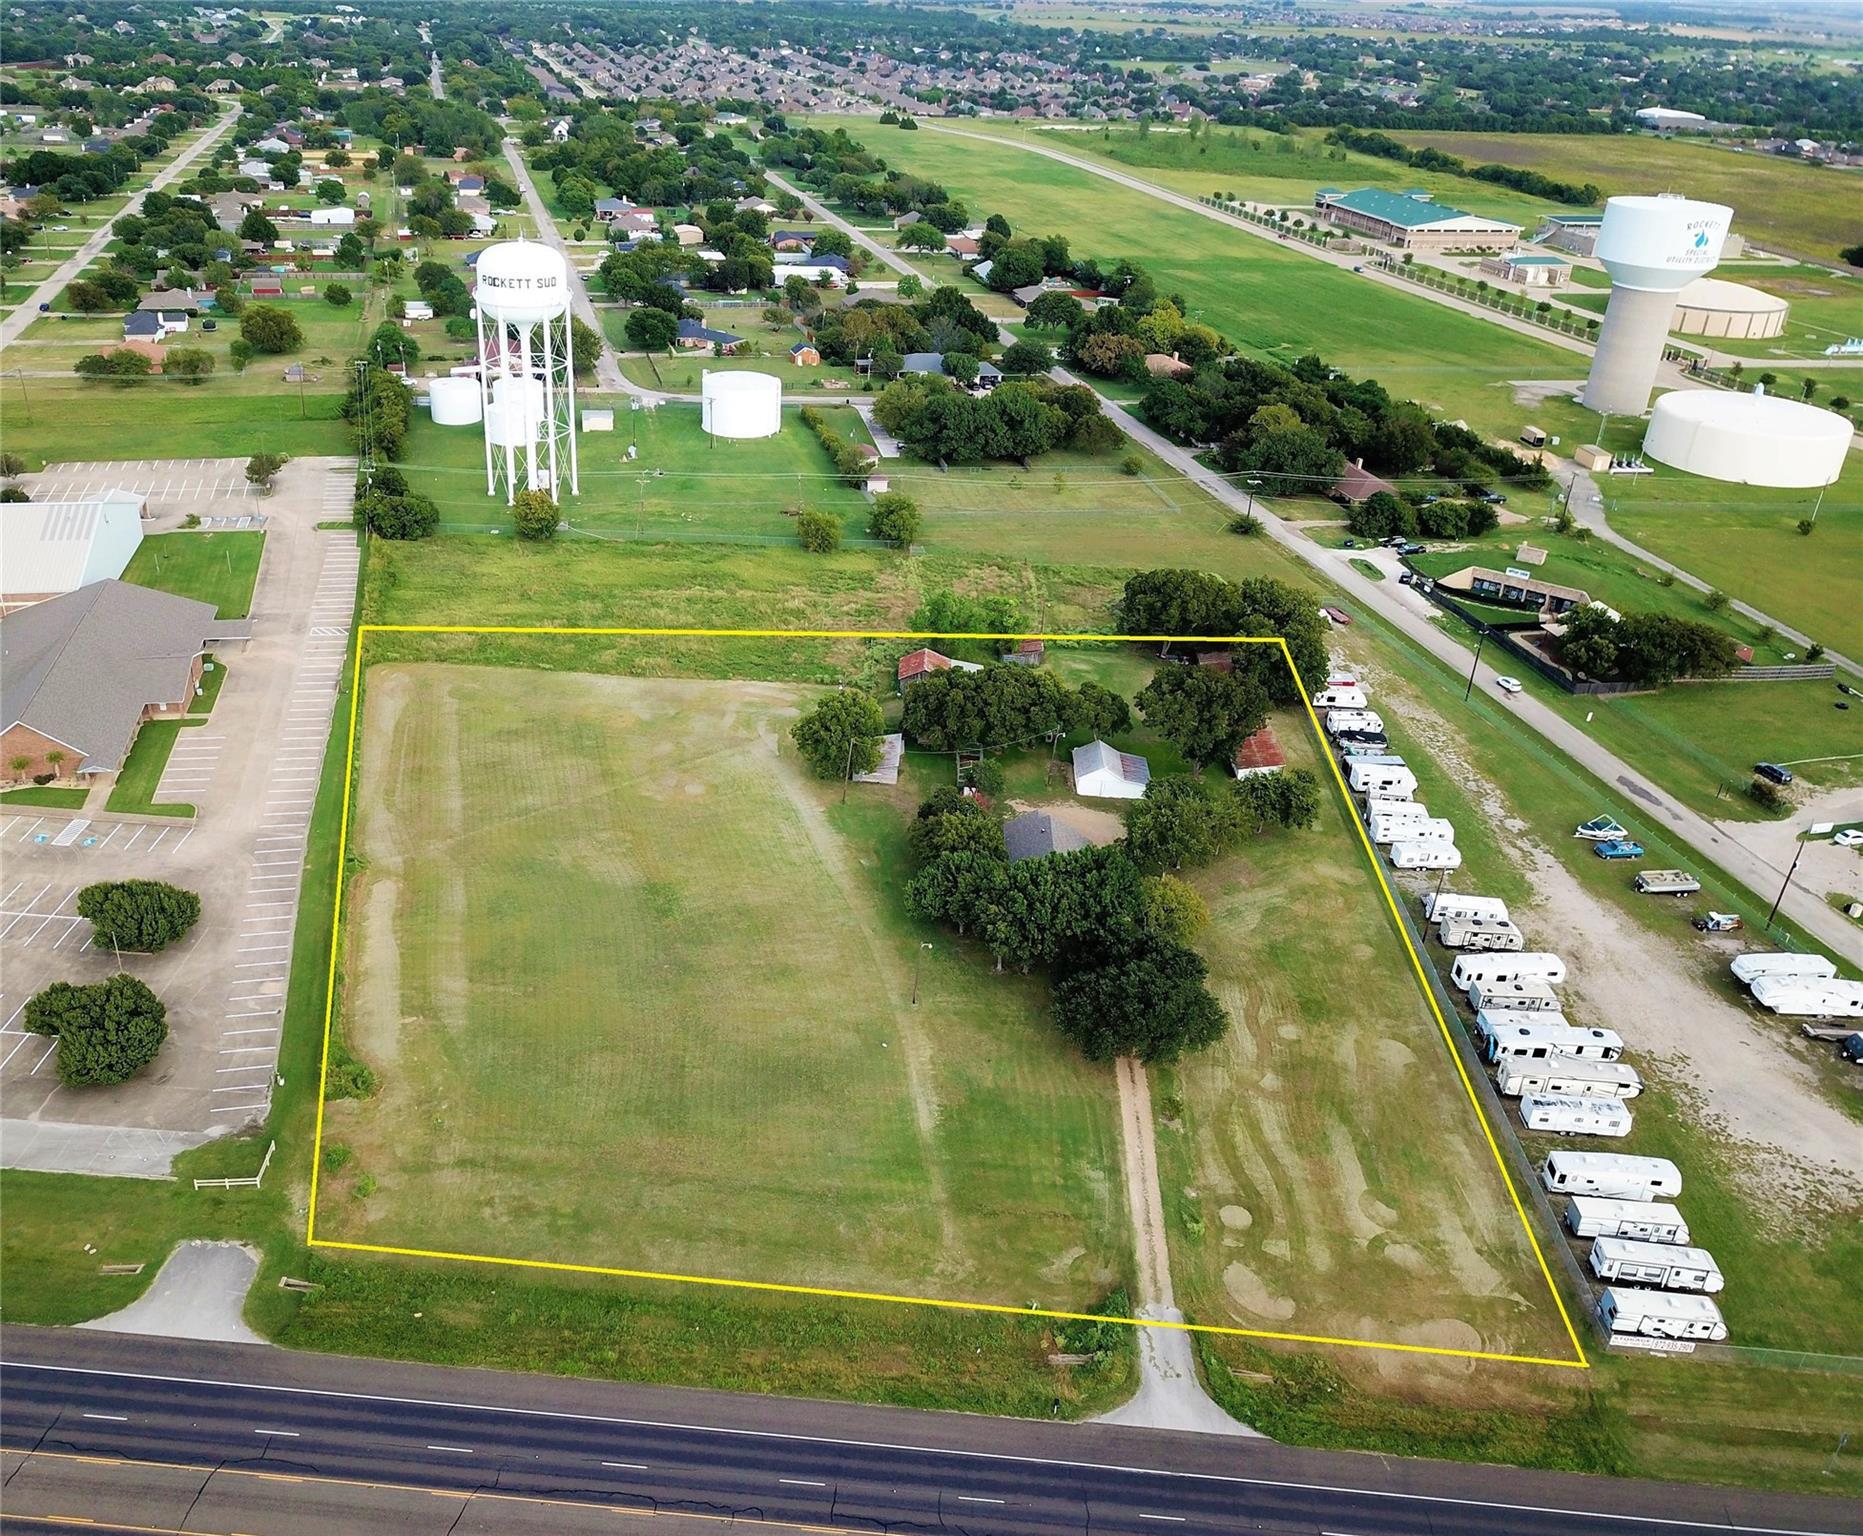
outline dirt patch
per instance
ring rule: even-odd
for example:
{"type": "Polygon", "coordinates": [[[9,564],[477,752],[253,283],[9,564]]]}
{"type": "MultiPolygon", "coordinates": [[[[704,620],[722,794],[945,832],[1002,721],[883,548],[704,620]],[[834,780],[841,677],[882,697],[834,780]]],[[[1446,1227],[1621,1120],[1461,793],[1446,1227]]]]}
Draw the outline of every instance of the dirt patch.
{"type": "Polygon", "coordinates": [[[1095,846],[1107,846],[1120,840],[1125,834],[1124,822],[1118,814],[1086,807],[1070,801],[1037,804],[1013,799],[1009,806],[1018,813],[1033,809],[1043,810],[1056,821],[1069,828],[1095,846]]]}
{"type": "MultiPolygon", "coordinates": [[[[1254,1270],[1239,1262],[1231,1262],[1223,1271],[1224,1286],[1233,1301],[1247,1313],[1270,1322],[1286,1322],[1296,1314],[1297,1306],[1293,1299],[1272,1294],[1254,1270]]],[[[1376,1336],[1375,1327],[1366,1336],[1376,1336]]]]}

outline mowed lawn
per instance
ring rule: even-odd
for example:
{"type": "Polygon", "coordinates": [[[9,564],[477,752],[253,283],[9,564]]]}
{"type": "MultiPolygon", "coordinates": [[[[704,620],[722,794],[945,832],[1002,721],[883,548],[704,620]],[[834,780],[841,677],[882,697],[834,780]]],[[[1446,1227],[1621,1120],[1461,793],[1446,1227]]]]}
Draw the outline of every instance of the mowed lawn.
{"type": "Polygon", "coordinates": [[[1515,401],[1509,381],[1580,379],[1588,363],[1584,356],[1409,294],[1373,284],[1310,256],[1074,167],[1035,155],[1016,142],[988,142],[929,129],[913,134],[889,134],[869,120],[819,119],[823,126],[841,125],[871,145],[882,145],[889,164],[939,181],[977,216],[1001,211],[1021,234],[1068,236],[1073,253],[1107,262],[1125,256],[1147,267],[1164,293],[1182,293],[1194,319],[1212,325],[1244,350],[1288,361],[1310,351],[1355,375],[1376,377],[1397,397],[1410,397],[1485,432],[1511,438],[1532,415],[1515,401]]]}
{"type": "MultiPolygon", "coordinates": [[[[1452,1060],[1348,818],[1302,719],[1283,714],[1276,731],[1291,762],[1304,762],[1327,776],[1327,801],[1319,827],[1306,833],[1263,837],[1194,879],[1214,918],[1197,942],[1235,1027],[1220,1045],[1156,1076],[1159,1158],[1177,1296],[1193,1322],[1566,1359],[1572,1347],[1452,1060]]],[[[1378,1371],[1411,1379],[1466,1366],[1377,1356],[1378,1371]]]]}
{"type": "Polygon", "coordinates": [[[1723,203],[1735,209],[1734,230],[1763,244],[1829,262],[1857,238],[1855,208],[1863,180],[1852,173],[1817,168],[1798,160],[1753,152],[1740,153],[1684,138],[1660,139],[1644,134],[1604,135],[1485,134],[1462,132],[1403,132],[1393,135],[1412,148],[1434,147],[1474,162],[1494,162],[1528,168],[1559,179],[1596,183],[1609,195],[1670,191],[1723,203]]]}
{"type": "Polygon", "coordinates": [[[143,538],[122,577],[132,583],[214,604],[221,619],[244,618],[249,612],[265,538],[262,531],[234,530],[213,532],[177,531],[143,538]]]}
{"type": "Polygon", "coordinates": [[[325,1237],[765,1281],[1070,1307],[1096,1302],[1126,1277],[1128,1248],[1111,1072],[1080,1063],[1052,1029],[1039,982],[1002,976],[907,920],[896,896],[909,806],[863,788],[848,803],[804,776],[784,733],[811,691],[775,684],[674,682],[470,667],[377,665],[368,674],[342,1016],[351,1047],[380,1074],[376,1098],[331,1106],[324,1135],[356,1155],[321,1191],[317,1231],[325,1237]],[[921,939],[935,941],[911,1004],[921,939]]]}

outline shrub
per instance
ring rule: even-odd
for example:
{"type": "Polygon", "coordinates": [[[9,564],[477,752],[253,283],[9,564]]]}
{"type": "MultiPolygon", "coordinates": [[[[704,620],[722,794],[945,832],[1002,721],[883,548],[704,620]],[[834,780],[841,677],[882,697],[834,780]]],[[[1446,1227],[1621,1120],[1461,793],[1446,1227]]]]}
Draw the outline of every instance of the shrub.
{"type": "Polygon", "coordinates": [[[369,533],[392,540],[413,540],[428,537],[437,530],[439,517],[437,504],[430,497],[414,492],[393,496],[376,487],[360,497],[356,504],[356,517],[369,533]]]}
{"type": "Polygon", "coordinates": [[[1704,605],[1710,612],[1719,612],[1725,610],[1729,605],[1731,600],[1725,592],[1717,588],[1713,588],[1703,598],[1704,605]]]}
{"type": "Polygon", "coordinates": [[[1143,473],[1144,463],[1142,456],[1136,452],[1130,452],[1122,456],[1120,463],[1122,472],[1126,475],[1132,477],[1138,477],[1143,473]]]}
{"type": "Polygon", "coordinates": [[[1255,536],[1263,530],[1261,518],[1252,512],[1241,512],[1233,516],[1226,525],[1229,532],[1243,536],[1255,536]]]}
{"type": "Polygon", "coordinates": [[[802,548],[808,552],[816,554],[832,553],[839,547],[841,536],[841,521],[831,513],[821,509],[806,509],[799,514],[796,520],[797,535],[802,548]]]}
{"type": "Polygon", "coordinates": [[[93,924],[96,943],[100,946],[145,953],[156,953],[188,932],[201,915],[201,901],[196,894],[157,880],[134,879],[117,882],[98,882],[81,889],[77,899],[77,912],[93,924]]]}
{"type": "Polygon", "coordinates": [[[1779,786],[1769,780],[1756,776],[1748,783],[1746,791],[1750,799],[1764,809],[1775,812],[1786,809],[1789,803],[1787,798],[1779,786]]]}
{"type": "Polygon", "coordinates": [[[901,548],[907,548],[917,540],[923,528],[923,517],[915,500],[901,492],[887,492],[876,496],[869,518],[869,534],[901,548]]]}
{"type": "Polygon", "coordinates": [[[275,477],[289,461],[287,455],[262,451],[251,456],[245,468],[245,477],[250,483],[268,494],[271,490],[275,477]]]}
{"type": "Polygon", "coordinates": [[[547,492],[540,490],[525,490],[516,495],[513,506],[515,530],[519,539],[529,541],[546,541],[556,537],[561,519],[560,508],[547,492]]]}
{"type": "Polygon", "coordinates": [[[870,454],[838,433],[825,415],[814,406],[804,406],[799,414],[801,419],[815,434],[846,484],[856,487],[863,485],[873,459],[870,454]]]}
{"type": "Polygon", "coordinates": [[[1811,518],[1801,518],[1796,525],[1797,532],[1802,536],[1810,536],[1815,529],[1815,520],[1811,518]]]}
{"type": "Polygon", "coordinates": [[[353,291],[345,284],[338,282],[331,282],[324,287],[323,298],[333,307],[341,308],[350,305],[353,301],[353,291]]]}

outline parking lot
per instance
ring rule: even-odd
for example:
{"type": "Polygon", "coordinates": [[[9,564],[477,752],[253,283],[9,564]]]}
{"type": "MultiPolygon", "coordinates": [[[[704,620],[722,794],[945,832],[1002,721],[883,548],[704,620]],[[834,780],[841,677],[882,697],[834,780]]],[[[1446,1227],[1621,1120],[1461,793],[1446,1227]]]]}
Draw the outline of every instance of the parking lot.
{"type": "Polygon", "coordinates": [[[133,491],[148,498],[147,518],[152,529],[171,527],[189,514],[200,517],[203,528],[266,527],[270,499],[245,479],[243,458],[107,461],[51,464],[41,473],[23,478],[34,501],[81,499],[113,490],[133,491]]]}
{"type": "MultiPolygon", "coordinates": [[[[176,1151],[263,1119],[273,1091],[301,878],[311,815],[348,641],[360,557],[353,533],[315,529],[328,514],[330,484],[353,485],[353,462],[307,459],[288,466],[268,503],[269,543],[253,605],[254,639],[227,655],[227,680],[206,722],[181,733],[163,774],[156,800],[195,805],[195,817],[126,817],[10,808],[0,813],[0,1154],[7,1166],[156,1175],[165,1174],[176,1151]],[[150,984],[168,1007],[169,1039],[153,1065],[128,1083],[109,1089],[66,1089],[57,1079],[51,1041],[22,1031],[25,1001],[51,982],[100,980],[120,967],[150,984]],[[153,957],[100,953],[74,907],[79,889],[95,880],[158,878],[199,894],[203,917],[182,941],[153,957]]],[[[100,484],[120,485],[105,466],[87,466],[100,484]]]]}

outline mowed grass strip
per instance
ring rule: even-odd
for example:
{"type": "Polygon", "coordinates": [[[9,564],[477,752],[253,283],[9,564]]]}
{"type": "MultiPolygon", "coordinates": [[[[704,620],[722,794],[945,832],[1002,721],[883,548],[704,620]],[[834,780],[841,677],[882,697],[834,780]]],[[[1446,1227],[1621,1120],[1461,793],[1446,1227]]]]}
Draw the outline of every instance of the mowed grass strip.
{"type": "Polygon", "coordinates": [[[377,1099],[331,1106],[325,1136],[355,1147],[355,1161],[321,1189],[319,1236],[750,1280],[1074,1308],[1096,1301],[1125,1274],[1126,1231],[1109,1072],[1078,1062],[1051,1027],[1041,987],[939,949],[923,968],[919,1006],[909,1000],[919,936],[888,887],[902,872],[903,814],[862,803],[842,811],[777,742],[809,692],[761,684],[692,684],[471,668],[375,666],[370,673],[354,842],[364,872],[350,887],[344,1016],[350,1045],[381,1074],[377,1099]]]}
{"type": "Polygon", "coordinates": [[[124,581],[214,604],[220,619],[242,618],[248,615],[263,548],[264,534],[259,531],[236,530],[213,532],[178,531],[143,538],[123,575],[124,581]]]}
{"type": "MultiPolygon", "coordinates": [[[[1450,1056],[1304,718],[1284,713],[1274,724],[1290,762],[1310,766],[1325,777],[1328,798],[1317,829],[1250,840],[1237,854],[1192,877],[1214,918],[1197,942],[1235,1027],[1221,1044],[1158,1074],[1159,1158],[1178,1297],[1195,1322],[1452,1348],[1570,1359],[1571,1344],[1450,1056]]],[[[1381,1357],[1338,1362],[1355,1375],[1372,1369],[1392,1379],[1461,1374],[1464,1365],[1381,1357]]]]}
{"type": "Polygon", "coordinates": [[[1310,351],[1355,375],[1375,377],[1398,398],[1412,398],[1484,432],[1512,438],[1531,414],[1515,403],[1510,380],[1582,379],[1586,357],[1422,298],[1374,284],[1313,257],[1069,165],[1034,155],[1024,146],[929,130],[877,140],[872,120],[822,118],[820,127],[845,126],[856,138],[883,143],[889,165],[936,180],[977,214],[1004,211],[1020,234],[1068,236],[1073,253],[1106,262],[1128,256],[1150,271],[1162,292],[1184,295],[1193,319],[1213,326],[1245,351],[1288,361],[1310,351]]]}

